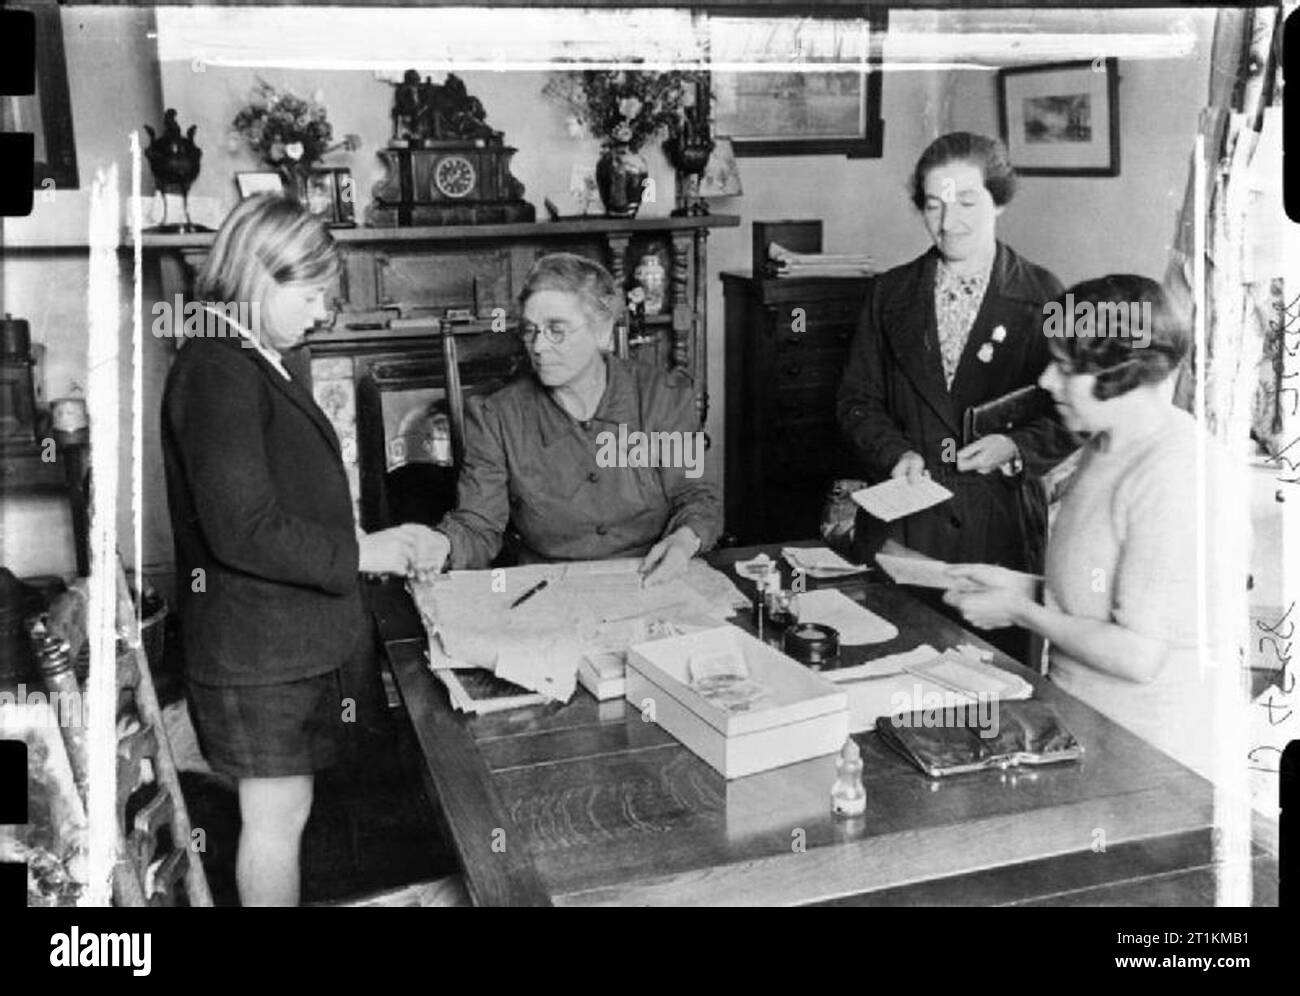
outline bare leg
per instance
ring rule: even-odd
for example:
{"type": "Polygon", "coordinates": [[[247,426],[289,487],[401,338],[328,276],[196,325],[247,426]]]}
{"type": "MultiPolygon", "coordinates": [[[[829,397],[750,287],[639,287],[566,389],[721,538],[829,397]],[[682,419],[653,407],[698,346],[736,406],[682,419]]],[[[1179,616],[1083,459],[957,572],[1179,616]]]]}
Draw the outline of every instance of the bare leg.
{"type": "Polygon", "coordinates": [[[239,795],[242,824],[237,855],[236,876],[242,906],[297,906],[299,901],[301,836],[311,809],[313,794],[313,775],[240,779],[239,795]]]}

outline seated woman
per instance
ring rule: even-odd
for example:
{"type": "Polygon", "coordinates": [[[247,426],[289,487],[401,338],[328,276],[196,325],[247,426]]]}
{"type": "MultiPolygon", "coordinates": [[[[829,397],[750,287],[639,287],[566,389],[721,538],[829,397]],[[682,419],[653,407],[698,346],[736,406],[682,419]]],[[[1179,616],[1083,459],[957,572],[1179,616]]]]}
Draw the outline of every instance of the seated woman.
{"type": "Polygon", "coordinates": [[[985,629],[1019,624],[1050,640],[1050,678],[1061,687],[1206,776],[1212,773],[1217,712],[1234,694],[1235,654],[1225,655],[1227,620],[1223,611],[1245,592],[1244,566],[1235,569],[1232,558],[1242,547],[1232,525],[1241,518],[1225,501],[1220,454],[1189,413],[1170,404],[1176,375],[1188,347],[1186,327],[1173,313],[1159,284],[1140,276],[1114,275],[1073,286],[1073,311],[1095,311],[1095,336],[1049,337],[1053,360],[1040,379],[1069,428],[1089,436],[1079,467],[1062,500],[1048,543],[1043,601],[1036,599],[1036,579],[989,565],[958,565],[950,569],[962,582],[944,597],[970,622],[985,629]],[[1202,673],[1197,655],[1202,612],[1211,668],[1202,673]],[[1197,519],[1206,525],[1206,562],[1197,564],[1197,519]],[[1204,500],[1198,499],[1197,447],[1205,447],[1204,500]],[[1199,585],[1205,585],[1203,608],[1198,611],[1199,585]]]}
{"type": "Polygon", "coordinates": [[[693,555],[712,546],[720,533],[721,515],[717,487],[701,479],[703,445],[690,380],[678,371],[667,374],[611,355],[613,327],[622,305],[620,289],[605,268],[578,255],[554,254],[539,259],[526,278],[520,297],[523,314],[520,330],[534,373],[483,399],[470,398],[466,408],[465,457],[458,484],[458,506],[439,523],[435,546],[419,558],[421,568],[487,568],[500,551],[507,526],[512,524],[522,540],[521,558],[524,562],[640,557],[647,583],[660,583],[680,571],[693,555]],[[674,433],[677,446],[638,452],[636,432],[674,433]],[[623,439],[634,443],[620,450],[623,439]]]}

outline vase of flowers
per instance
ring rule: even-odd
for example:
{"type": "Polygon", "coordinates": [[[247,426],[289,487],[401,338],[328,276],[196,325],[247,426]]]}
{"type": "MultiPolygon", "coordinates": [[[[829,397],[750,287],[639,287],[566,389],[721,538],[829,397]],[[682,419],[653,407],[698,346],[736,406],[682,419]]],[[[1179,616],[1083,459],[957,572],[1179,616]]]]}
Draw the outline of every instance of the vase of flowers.
{"type": "Polygon", "coordinates": [[[584,130],[602,142],[602,151],[596,167],[597,186],[607,214],[619,217],[634,217],[642,202],[649,170],[639,151],[645,142],[661,132],[674,130],[680,120],[685,103],[695,92],[698,74],[687,71],[653,72],[630,70],[562,71],[553,75],[542,92],[569,108],[571,132],[584,130]]]}
{"type": "Polygon", "coordinates": [[[249,103],[238,112],[231,127],[267,165],[279,172],[284,179],[286,194],[304,203],[309,191],[308,177],[325,155],[338,150],[355,151],[361,144],[359,136],[350,133],[335,143],[321,92],[317,91],[311,98],[304,98],[287,89],[280,90],[260,78],[249,95],[249,103]]]}

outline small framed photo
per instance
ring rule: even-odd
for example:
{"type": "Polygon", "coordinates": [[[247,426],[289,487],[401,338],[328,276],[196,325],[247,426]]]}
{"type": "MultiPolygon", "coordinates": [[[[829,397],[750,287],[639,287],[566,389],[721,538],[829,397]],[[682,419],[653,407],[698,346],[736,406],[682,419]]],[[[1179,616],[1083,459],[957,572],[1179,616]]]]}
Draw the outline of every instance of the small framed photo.
{"type": "Polygon", "coordinates": [[[305,195],[303,202],[310,212],[330,227],[355,227],[355,186],[349,167],[318,167],[307,175],[305,195]]]}
{"type": "Polygon", "coordinates": [[[1009,150],[1011,163],[1019,174],[1033,176],[1119,176],[1118,70],[1116,58],[1085,60],[1001,69],[997,81],[1001,135],[1009,150]]]}
{"type": "Polygon", "coordinates": [[[285,194],[283,179],[280,173],[273,171],[249,171],[236,173],[236,183],[241,199],[264,193],[273,193],[281,196],[285,194]]]}

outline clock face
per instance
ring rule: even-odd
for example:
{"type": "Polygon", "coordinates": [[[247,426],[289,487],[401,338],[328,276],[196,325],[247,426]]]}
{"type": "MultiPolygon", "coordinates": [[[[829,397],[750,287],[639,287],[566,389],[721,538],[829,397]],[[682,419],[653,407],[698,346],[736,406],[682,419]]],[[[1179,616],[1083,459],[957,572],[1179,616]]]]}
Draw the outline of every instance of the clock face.
{"type": "Polygon", "coordinates": [[[434,167],[433,176],[433,183],[437,191],[447,198],[463,198],[470,194],[475,188],[477,180],[477,173],[472,162],[463,156],[457,155],[448,155],[439,160],[434,167]]]}

